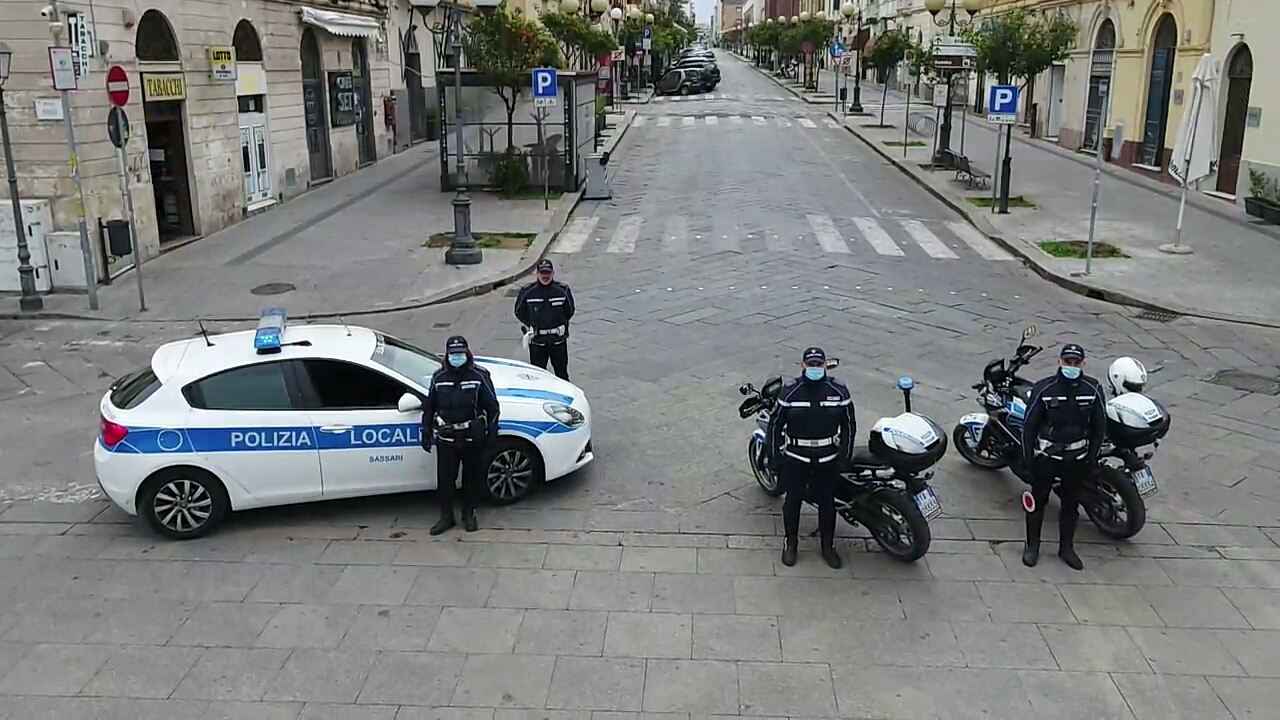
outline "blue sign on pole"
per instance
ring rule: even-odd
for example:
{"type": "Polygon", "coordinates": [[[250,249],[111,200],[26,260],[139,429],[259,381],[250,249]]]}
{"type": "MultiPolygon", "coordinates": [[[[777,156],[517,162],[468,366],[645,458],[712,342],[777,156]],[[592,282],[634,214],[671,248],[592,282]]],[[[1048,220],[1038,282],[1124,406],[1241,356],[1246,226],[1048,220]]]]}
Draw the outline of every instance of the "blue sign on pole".
{"type": "Polygon", "coordinates": [[[557,70],[553,68],[534,68],[532,72],[532,86],[535,107],[546,107],[555,105],[557,96],[557,70]]]}
{"type": "Polygon", "coordinates": [[[642,38],[645,40],[651,40],[651,28],[647,26],[643,28],[643,33],[642,38]]]}
{"type": "Polygon", "coordinates": [[[1015,124],[1018,105],[1019,89],[1016,85],[993,85],[989,88],[988,103],[988,121],[997,124],[1015,124]]]}
{"type": "Polygon", "coordinates": [[[845,48],[844,44],[840,41],[834,41],[830,48],[830,55],[834,58],[839,58],[844,54],[845,48]]]}

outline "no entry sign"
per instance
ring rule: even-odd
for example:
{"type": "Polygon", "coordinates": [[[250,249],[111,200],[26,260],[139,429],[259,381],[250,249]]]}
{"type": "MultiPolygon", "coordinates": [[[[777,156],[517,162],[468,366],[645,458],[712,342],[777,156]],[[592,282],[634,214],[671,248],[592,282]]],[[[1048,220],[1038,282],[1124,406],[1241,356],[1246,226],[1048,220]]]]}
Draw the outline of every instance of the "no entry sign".
{"type": "Polygon", "coordinates": [[[114,65],[109,68],[107,75],[107,88],[109,99],[112,105],[119,107],[125,106],[128,102],[130,90],[127,74],[121,66],[114,65]]]}

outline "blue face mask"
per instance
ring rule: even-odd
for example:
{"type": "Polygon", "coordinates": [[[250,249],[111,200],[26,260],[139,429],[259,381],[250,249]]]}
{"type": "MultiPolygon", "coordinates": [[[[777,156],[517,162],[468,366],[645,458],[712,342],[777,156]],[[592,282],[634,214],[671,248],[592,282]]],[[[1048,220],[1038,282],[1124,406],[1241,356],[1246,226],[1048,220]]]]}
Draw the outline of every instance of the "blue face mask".
{"type": "Polygon", "coordinates": [[[1073,380],[1079,379],[1082,373],[1081,367],[1063,366],[1059,368],[1064,379],[1073,380]]]}
{"type": "Polygon", "coordinates": [[[465,365],[467,358],[466,353],[450,353],[447,357],[448,363],[453,367],[457,368],[465,365]]]}
{"type": "Polygon", "coordinates": [[[823,379],[825,376],[825,368],[819,367],[806,367],[804,370],[804,374],[805,378],[811,381],[817,381],[823,379]]]}

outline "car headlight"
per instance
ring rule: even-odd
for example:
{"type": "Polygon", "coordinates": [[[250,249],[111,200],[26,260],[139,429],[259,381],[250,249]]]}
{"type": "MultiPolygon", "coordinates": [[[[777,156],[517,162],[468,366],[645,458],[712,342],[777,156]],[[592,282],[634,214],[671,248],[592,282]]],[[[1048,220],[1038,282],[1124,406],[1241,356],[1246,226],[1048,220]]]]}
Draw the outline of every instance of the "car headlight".
{"type": "Polygon", "coordinates": [[[583,414],[577,410],[565,404],[553,402],[548,402],[543,405],[544,411],[551,417],[561,424],[574,428],[581,426],[585,421],[583,414]]]}

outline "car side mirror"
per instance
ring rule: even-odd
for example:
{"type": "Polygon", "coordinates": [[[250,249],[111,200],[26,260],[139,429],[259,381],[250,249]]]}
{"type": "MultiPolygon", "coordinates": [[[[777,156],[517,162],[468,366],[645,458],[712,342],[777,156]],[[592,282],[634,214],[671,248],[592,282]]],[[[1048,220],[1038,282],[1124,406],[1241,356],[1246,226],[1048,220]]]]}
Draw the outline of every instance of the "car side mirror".
{"type": "Polygon", "coordinates": [[[840,364],[839,358],[833,357],[826,360],[826,368],[829,370],[837,368],[840,364]]]}
{"type": "Polygon", "coordinates": [[[422,399],[412,393],[405,393],[399,400],[397,404],[397,408],[400,413],[410,413],[422,410],[422,399]]]}

